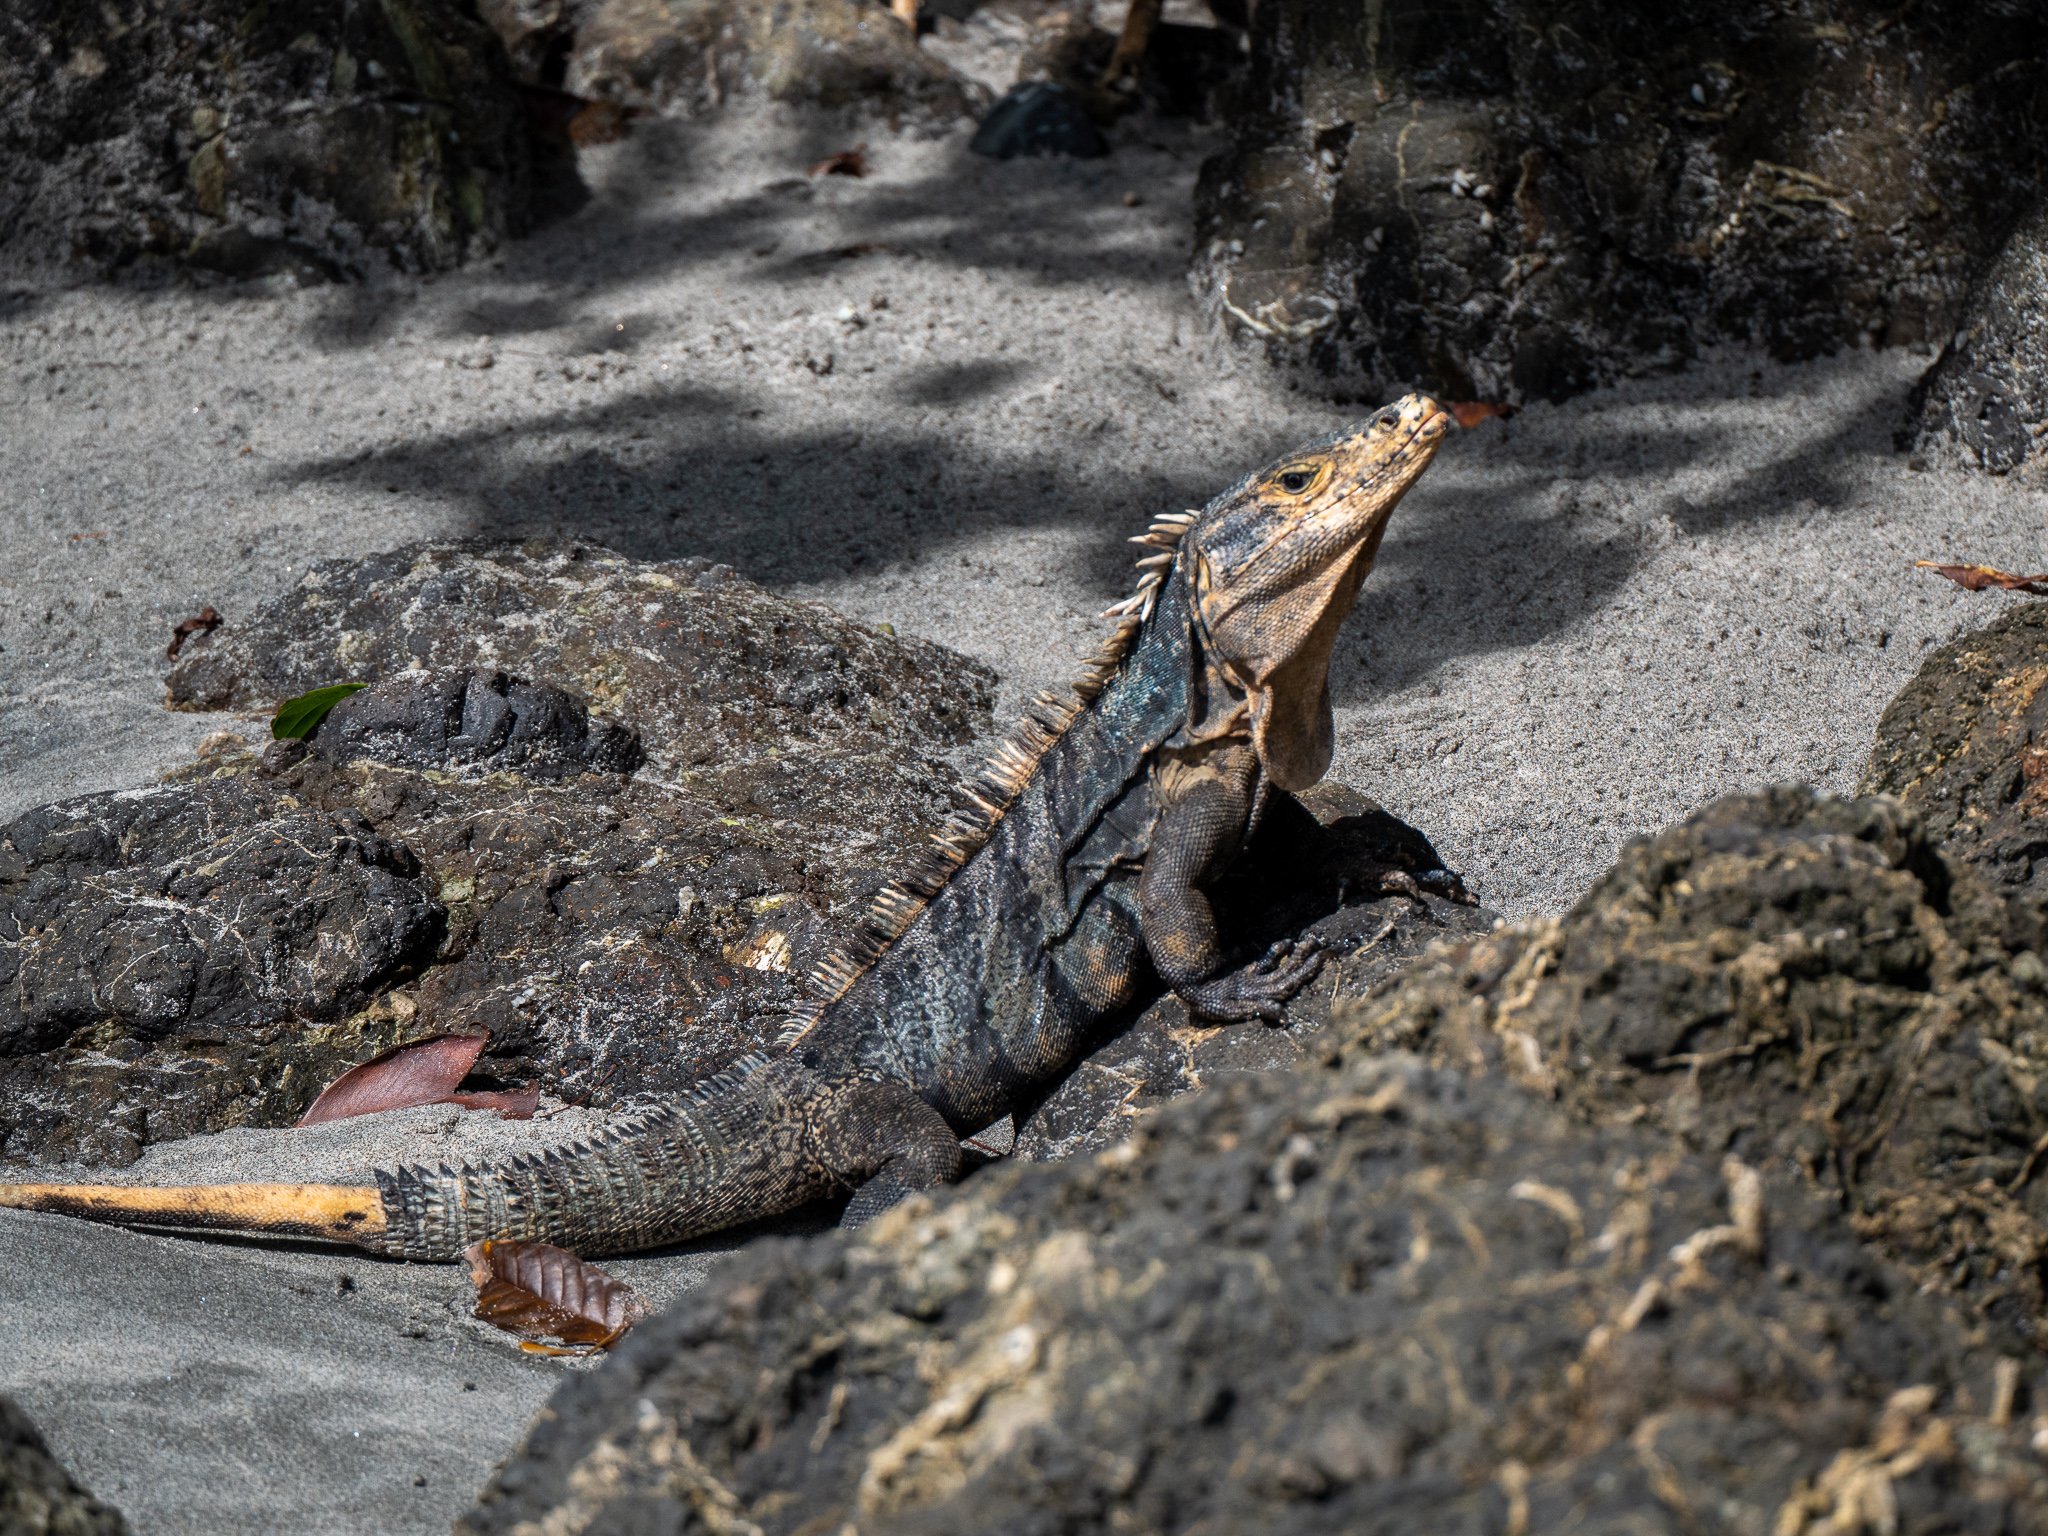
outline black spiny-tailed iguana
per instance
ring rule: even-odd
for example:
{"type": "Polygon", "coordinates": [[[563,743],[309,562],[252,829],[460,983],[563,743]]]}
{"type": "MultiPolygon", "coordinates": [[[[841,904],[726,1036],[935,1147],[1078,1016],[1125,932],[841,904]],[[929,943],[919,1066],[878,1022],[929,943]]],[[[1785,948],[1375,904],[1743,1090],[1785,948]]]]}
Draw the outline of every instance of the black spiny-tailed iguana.
{"type": "Polygon", "coordinates": [[[1373,562],[1392,508],[1432,459],[1449,419],[1431,399],[1415,396],[1248,477],[1201,511],[1163,519],[1138,541],[1150,546],[1137,592],[1112,611],[1119,625],[1070,697],[1042,696],[979,779],[974,810],[946,830],[924,866],[879,897],[857,938],[816,972],[817,998],[770,1054],[745,1057],[682,1099],[629,1119],[580,1146],[488,1166],[379,1172],[375,1187],[259,1184],[174,1188],[0,1185],[0,1204],[134,1224],[261,1231],[342,1240],[383,1255],[450,1261],[482,1238],[537,1238],[587,1254],[636,1250],[721,1229],[850,1190],[850,1224],[957,1175],[960,1136],[992,1123],[1071,1068],[1156,974],[1198,1013],[1219,1020],[1273,1019],[1320,964],[1312,943],[1281,944],[1251,969],[1228,972],[1205,887],[1231,863],[1257,821],[1269,788],[1304,789],[1327,770],[1334,743],[1326,673],[1335,636],[1373,562]]]}

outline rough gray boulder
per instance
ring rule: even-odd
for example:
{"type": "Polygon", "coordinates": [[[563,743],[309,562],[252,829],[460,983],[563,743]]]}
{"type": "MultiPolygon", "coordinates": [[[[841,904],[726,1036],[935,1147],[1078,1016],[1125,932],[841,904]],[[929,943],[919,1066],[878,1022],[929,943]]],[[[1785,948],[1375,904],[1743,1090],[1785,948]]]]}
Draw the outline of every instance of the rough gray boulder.
{"type": "Polygon", "coordinates": [[[2019,472],[2038,477],[2048,457],[2048,344],[2041,335],[2040,318],[2048,309],[2048,203],[2044,203],[2019,224],[1973,289],[1966,312],[1932,368],[1914,393],[1902,442],[1922,463],[1940,463],[2002,474],[2019,472]]]}
{"type": "Polygon", "coordinates": [[[982,100],[980,89],[919,48],[909,28],[872,0],[480,0],[479,11],[501,37],[523,81],[583,98],[695,116],[735,100],[752,98],[828,108],[857,108],[927,126],[943,126],[971,114],[982,100]]]}
{"type": "Polygon", "coordinates": [[[2039,187],[2048,127],[2038,110],[2048,15],[2021,0],[1897,11],[1852,0],[1739,0],[1711,7],[1644,6],[1628,0],[1475,0],[1432,6],[1385,6],[1377,0],[1261,0],[1252,29],[1252,70],[1230,148],[1205,168],[1198,196],[1195,286],[1230,327],[1367,394],[1419,385],[1461,400],[1560,397],[1627,374],[1674,365],[1713,340],[1756,341],[1779,357],[1803,358],[1851,344],[1945,343],[1958,321],[1970,282],[2039,187]]]}
{"type": "Polygon", "coordinates": [[[0,1536],[126,1536],[128,1527],[117,1511],[99,1502],[77,1484],[53,1456],[34,1424],[12,1399],[0,1395],[0,1536]]]}
{"type": "Polygon", "coordinates": [[[1882,715],[1860,792],[1895,795],[1919,815],[1949,856],[1968,861],[1995,886],[2016,898],[2016,946],[2039,948],[2048,916],[2048,605],[2022,597],[1993,623],[1936,649],[1882,715]]]}
{"type": "Polygon", "coordinates": [[[171,707],[190,710],[259,709],[329,683],[393,678],[411,669],[487,670],[568,689],[599,715],[636,731],[653,777],[710,798],[769,809],[801,797],[807,813],[850,827],[888,819],[888,804],[931,783],[913,743],[928,753],[952,751],[986,730],[994,680],[987,670],[929,642],[896,639],[814,605],[773,596],[721,565],[694,559],[647,563],[574,541],[534,540],[523,544],[447,543],[416,545],[359,560],[317,562],[277,603],[191,640],[166,679],[171,707]]]}
{"type": "Polygon", "coordinates": [[[1658,837],[1637,841],[1564,919],[1524,923],[1424,960],[1382,994],[1353,1007],[1330,1033],[1348,1059],[1408,1048],[1444,1066],[1512,1079],[1590,1125],[1646,1124],[1711,1158],[1730,1153],[1774,1175],[1805,1181],[1841,1208],[1858,1234],[1928,1290],[1953,1295],[2011,1339],[2043,1347],[2048,1249],[2048,973],[2032,950],[2015,949],[2007,903],[1961,860],[1944,854],[1926,824],[1894,798],[1838,800],[1790,787],[1722,800],[1658,837]]]}
{"type": "Polygon", "coordinates": [[[402,766],[513,772],[554,779],[581,772],[628,773],[643,759],[635,732],[614,722],[592,722],[585,704],[560,688],[519,679],[497,671],[446,669],[397,674],[344,699],[322,719],[309,738],[312,750],[337,763],[362,756],[402,766]]]}
{"type": "Polygon", "coordinates": [[[1098,1158],[984,1174],[959,1194],[901,1209],[859,1236],[759,1242],[630,1339],[602,1369],[565,1384],[459,1529],[476,1536],[544,1531],[814,1533],[1240,1532],[1410,1536],[1536,1531],[1812,1536],[1841,1531],[2035,1533],[2048,1530],[2048,1484],[2025,1412],[2041,1366],[1980,1348],[1952,1312],[1859,1245],[1824,1199],[1737,1162],[1687,1156],[1647,1127],[1588,1128],[1522,1090],[1393,1057],[1348,1052],[1311,1070],[1246,1077],[1172,1104],[1098,1158]]]}
{"type": "Polygon", "coordinates": [[[154,257],[237,274],[282,270],[323,277],[357,275],[388,263],[410,271],[440,270],[493,247],[525,226],[529,188],[525,120],[498,42],[459,0],[300,0],[277,6],[234,0],[172,0],[87,6],[62,0],[20,0],[0,9],[0,247],[11,270],[60,269],[75,258],[106,270],[154,257]]]}
{"type": "Polygon", "coordinates": [[[704,562],[645,564],[583,546],[431,547],[316,567],[266,613],[230,623],[180,657],[170,691],[189,705],[262,708],[325,682],[382,679],[333,711],[308,742],[277,742],[260,757],[231,737],[168,785],[39,807],[0,830],[0,1156],[126,1163],[151,1141],[235,1125],[290,1123],[325,1081],[387,1046],[441,1032],[490,1031],[483,1071],[601,1106],[691,1082],[772,1038],[802,970],[954,807],[960,777],[947,755],[987,730],[992,678],[968,659],[775,596],[704,562]]]}

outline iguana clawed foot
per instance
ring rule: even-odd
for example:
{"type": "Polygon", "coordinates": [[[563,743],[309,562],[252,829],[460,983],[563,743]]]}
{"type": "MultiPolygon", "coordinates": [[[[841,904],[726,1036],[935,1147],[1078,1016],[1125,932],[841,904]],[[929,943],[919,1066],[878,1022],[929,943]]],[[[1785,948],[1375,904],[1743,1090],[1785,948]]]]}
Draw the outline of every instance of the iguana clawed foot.
{"type": "Polygon", "coordinates": [[[1271,1025],[1282,1022],[1285,1003],[1318,974],[1323,964],[1322,943],[1312,935],[1276,943],[1252,967],[1180,992],[1194,1014],[1216,1021],[1241,1022],[1256,1019],[1271,1025]]]}

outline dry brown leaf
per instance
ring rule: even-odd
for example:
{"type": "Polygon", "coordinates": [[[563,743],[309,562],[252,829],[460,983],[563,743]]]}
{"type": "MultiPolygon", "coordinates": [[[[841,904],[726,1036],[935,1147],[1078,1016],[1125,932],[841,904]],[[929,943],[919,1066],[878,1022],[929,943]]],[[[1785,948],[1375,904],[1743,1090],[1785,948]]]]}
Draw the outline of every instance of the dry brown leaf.
{"type": "Polygon", "coordinates": [[[489,1239],[464,1250],[478,1295],[473,1315],[521,1338],[521,1348],[536,1353],[583,1354],[611,1346],[650,1311],[647,1302],[631,1287],[569,1251],[547,1243],[489,1239]]]}
{"type": "Polygon", "coordinates": [[[531,1119],[537,1111],[540,1093],[537,1084],[508,1090],[478,1090],[453,1092],[436,1101],[467,1109],[496,1111],[502,1118],[517,1120],[531,1119]]]}
{"type": "Polygon", "coordinates": [[[183,620],[175,627],[173,636],[166,649],[166,657],[174,659],[179,655],[187,638],[195,632],[210,632],[223,622],[221,617],[210,604],[197,615],[183,620]]]}
{"type": "Polygon", "coordinates": [[[840,175],[858,178],[868,175],[871,169],[864,141],[851,149],[829,155],[812,165],[807,174],[813,178],[823,175],[840,175]]]}
{"type": "Polygon", "coordinates": [[[609,101],[593,100],[584,102],[569,119],[566,131],[571,142],[579,146],[589,146],[614,142],[624,138],[629,130],[629,119],[639,114],[619,104],[609,101]]]}
{"type": "Polygon", "coordinates": [[[1915,567],[1931,569],[1969,591],[1979,591],[1993,588],[2017,591],[2039,596],[2048,596],[2048,573],[2020,575],[1981,565],[1965,564],[1947,564],[1926,560],[1918,560],[1915,567]]]}
{"type": "Polygon", "coordinates": [[[1456,402],[1446,407],[1461,428],[1468,429],[1475,427],[1485,420],[1496,418],[1505,419],[1515,414],[1516,407],[1506,402],[1456,402]]]}
{"type": "Polygon", "coordinates": [[[489,1040],[486,1034],[449,1034],[402,1045],[347,1070],[322,1090],[297,1124],[303,1126],[395,1109],[448,1101],[489,1040]]]}

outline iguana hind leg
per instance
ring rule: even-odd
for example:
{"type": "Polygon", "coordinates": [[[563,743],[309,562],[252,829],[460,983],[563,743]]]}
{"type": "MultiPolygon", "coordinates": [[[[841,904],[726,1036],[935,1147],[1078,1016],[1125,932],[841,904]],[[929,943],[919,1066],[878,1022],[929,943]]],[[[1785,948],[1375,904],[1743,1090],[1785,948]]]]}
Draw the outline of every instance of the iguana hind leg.
{"type": "Polygon", "coordinates": [[[830,1123],[820,1128],[818,1143],[834,1173],[856,1189],[842,1217],[842,1225],[854,1228],[872,1220],[911,1194],[950,1183],[959,1176],[961,1153],[957,1136],[946,1120],[917,1094],[900,1084],[873,1080],[852,1082],[830,1097],[828,1114],[830,1123]]]}

